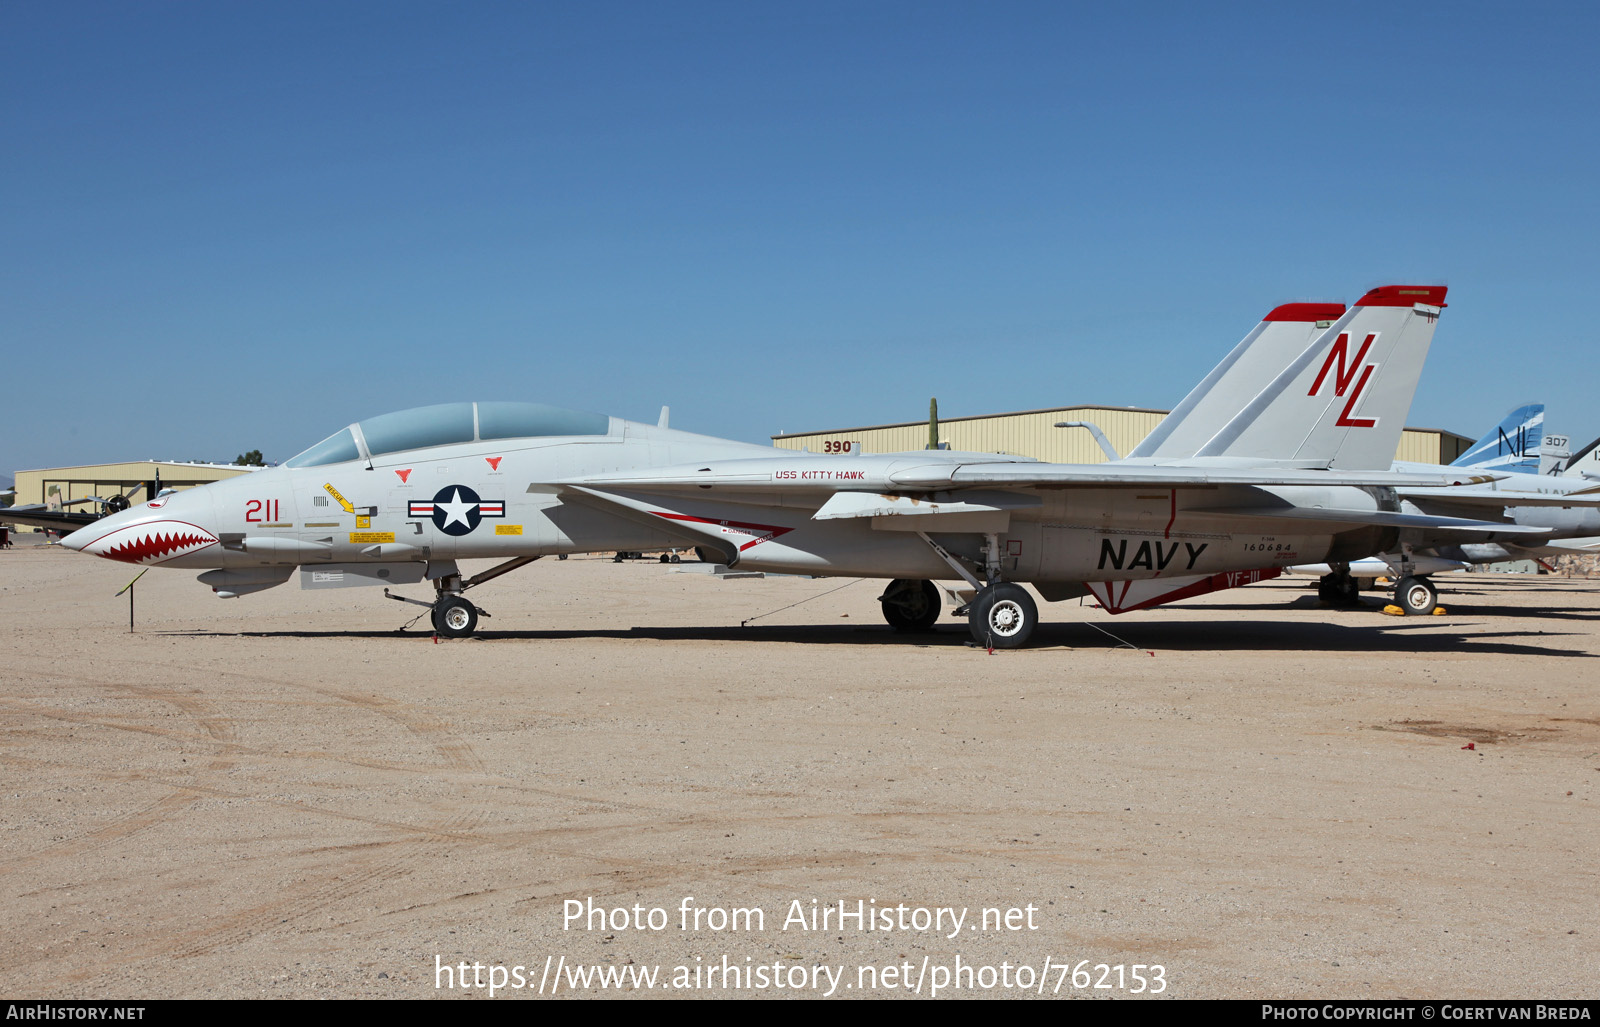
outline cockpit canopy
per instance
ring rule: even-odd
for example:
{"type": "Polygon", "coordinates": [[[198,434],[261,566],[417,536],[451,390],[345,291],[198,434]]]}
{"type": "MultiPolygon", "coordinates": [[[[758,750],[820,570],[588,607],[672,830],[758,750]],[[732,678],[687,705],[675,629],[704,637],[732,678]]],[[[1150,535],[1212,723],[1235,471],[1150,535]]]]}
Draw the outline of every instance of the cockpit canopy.
{"type": "Polygon", "coordinates": [[[368,418],[336,433],[285,462],[290,467],[310,467],[361,459],[400,451],[469,442],[559,436],[603,436],[609,433],[610,417],[535,403],[505,402],[466,402],[425,406],[368,418]]]}

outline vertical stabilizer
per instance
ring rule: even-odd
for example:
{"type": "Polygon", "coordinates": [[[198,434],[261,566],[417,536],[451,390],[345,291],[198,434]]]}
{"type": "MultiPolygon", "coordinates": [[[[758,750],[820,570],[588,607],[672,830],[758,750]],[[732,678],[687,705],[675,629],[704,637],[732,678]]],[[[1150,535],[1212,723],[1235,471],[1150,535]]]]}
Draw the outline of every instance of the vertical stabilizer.
{"type": "Polygon", "coordinates": [[[1447,290],[1441,286],[1384,286],[1371,290],[1309,346],[1201,448],[1196,455],[1254,462],[1285,462],[1299,466],[1341,469],[1386,469],[1391,467],[1447,290]]]}
{"type": "Polygon", "coordinates": [[[1195,456],[1199,449],[1229,422],[1241,408],[1270,384],[1318,335],[1346,313],[1345,305],[1338,303],[1288,303],[1273,309],[1183,401],[1130,453],[1128,458],[1184,459],[1195,456]]]}
{"type": "Polygon", "coordinates": [[[1451,466],[1519,473],[1540,473],[1540,459],[1544,433],[1543,427],[1545,408],[1543,404],[1528,404],[1515,410],[1452,462],[1451,466]]]}

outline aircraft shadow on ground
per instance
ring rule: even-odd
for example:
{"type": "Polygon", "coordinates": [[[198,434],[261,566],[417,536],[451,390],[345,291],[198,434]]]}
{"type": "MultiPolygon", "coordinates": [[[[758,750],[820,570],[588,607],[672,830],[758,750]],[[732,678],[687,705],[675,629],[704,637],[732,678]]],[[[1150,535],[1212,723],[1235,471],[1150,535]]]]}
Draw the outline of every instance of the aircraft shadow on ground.
{"type": "MultiPolygon", "coordinates": [[[[1462,616],[1501,617],[1513,620],[1535,618],[1600,622],[1600,610],[1579,606],[1543,605],[1535,608],[1494,604],[1495,593],[1463,592],[1441,593],[1438,602],[1452,618],[1462,616]]],[[[1233,612],[1250,611],[1268,613],[1287,609],[1324,611],[1331,619],[1343,616],[1357,618],[1381,613],[1384,606],[1392,602],[1392,598],[1363,595],[1360,605],[1347,607],[1325,606],[1312,595],[1304,595],[1285,601],[1245,602],[1217,602],[1213,608],[1233,612]]],[[[1551,590],[1559,594],[1563,590],[1551,590]]]]}
{"type": "MultiPolygon", "coordinates": [[[[1436,618],[1383,618],[1382,623],[1316,623],[1230,619],[1211,621],[1107,620],[1094,611],[1095,620],[1043,622],[1035,632],[1029,648],[1111,649],[1123,641],[1136,649],[1185,652],[1275,650],[1384,653],[1473,653],[1589,657],[1595,653],[1548,644],[1566,636],[1587,637],[1580,632],[1534,634],[1524,631],[1473,631],[1484,622],[1454,620],[1453,631],[1423,631],[1443,626],[1436,618]]],[[[475,644],[514,641],[560,641],[594,639],[936,647],[954,649],[975,648],[964,625],[951,621],[927,633],[901,634],[885,626],[840,625],[635,627],[630,629],[573,630],[482,631],[470,640],[444,640],[442,644],[475,644]]],[[[176,631],[150,633],[172,636],[287,638],[385,638],[418,642],[432,637],[431,630],[365,631],[247,632],[176,631]]]]}
{"type": "Polygon", "coordinates": [[[1427,630],[1443,626],[1434,618],[1383,618],[1383,623],[1313,623],[1232,619],[1210,622],[1188,621],[1096,621],[1079,624],[1042,624],[1033,637],[1034,645],[1061,645],[1085,648],[1107,648],[1117,644],[1093,628],[1100,627],[1139,650],[1190,652],[1270,650],[1381,653],[1484,653],[1592,658],[1596,654],[1580,649],[1561,648],[1547,644],[1563,637],[1588,638],[1587,633],[1577,632],[1477,631],[1484,621],[1452,619],[1450,631],[1427,630]]]}

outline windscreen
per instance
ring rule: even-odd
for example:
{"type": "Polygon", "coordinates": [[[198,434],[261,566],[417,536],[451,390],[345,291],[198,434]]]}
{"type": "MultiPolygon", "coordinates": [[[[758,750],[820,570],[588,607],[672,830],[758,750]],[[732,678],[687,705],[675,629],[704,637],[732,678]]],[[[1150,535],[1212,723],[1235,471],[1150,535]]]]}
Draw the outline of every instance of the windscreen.
{"type": "Polygon", "coordinates": [[[351,431],[346,428],[284,462],[286,466],[295,467],[319,466],[358,459],[360,455],[351,431]]]}

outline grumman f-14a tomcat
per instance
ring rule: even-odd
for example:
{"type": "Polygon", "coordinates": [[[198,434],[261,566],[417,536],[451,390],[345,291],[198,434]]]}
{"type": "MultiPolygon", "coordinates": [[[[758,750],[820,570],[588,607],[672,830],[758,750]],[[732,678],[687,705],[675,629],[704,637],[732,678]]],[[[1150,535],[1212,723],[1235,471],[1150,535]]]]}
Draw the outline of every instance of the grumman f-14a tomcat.
{"type": "Polygon", "coordinates": [[[888,623],[903,629],[927,629],[942,612],[937,580],[958,581],[959,608],[977,642],[1006,649],[1026,644],[1039,618],[1027,582],[1048,602],[1094,593],[1113,603],[1137,585],[1143,597],[1177,597],[1248,583],[1297,563],[1354,560],[1390,549],[1402,528],[1425,527],[1476,542],[1518,537],[1517,527],[1401,512],[1394,489],[1402,485],[1447,487],[1473,480],[1459,473],[1395,474],[1389,468],[1445,295],[1443,287],[1388,286],[1372,290],[1335,319],[1314,303],[1280,306],[1228,357],[1248,361],[1263,338],[1289,343],[1294,355],[1256,392],[1211,396],[1200,411],[1180,409],[1161,424],[1168,439],[1205,427],[1184,459],[1138,458],[1088,465],[1051,464],[1006,455],[933,451],[843,457],[791,452],[531,403],[447,402],[352,423],[277,468],[168,495],[96,522],[63,541],[70,548],[124,562],[196,569],[220,597],[239,596],[282,584],[299,568],[303,587],[433,584],[433,626],[444,637],[474,634],[481,611],[463,593],[545,555],[690,546],[729,566],[798,574],[891,579],[880,601],[888,623]],[[464,578],[459,560],[500,559],[484,572],[464,578]]]}

